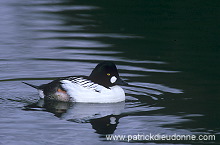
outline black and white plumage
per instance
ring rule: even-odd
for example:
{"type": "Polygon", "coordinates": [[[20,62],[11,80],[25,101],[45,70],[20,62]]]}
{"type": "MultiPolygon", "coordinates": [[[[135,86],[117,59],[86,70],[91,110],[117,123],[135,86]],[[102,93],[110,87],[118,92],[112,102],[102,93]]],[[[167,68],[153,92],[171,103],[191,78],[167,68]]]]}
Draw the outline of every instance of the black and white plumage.
{"type": "Polygon", "coordinates": [[[100,92],[100,87],[104,87],[98,84],[93,82],[87,78],[82,76],[81,77],[77,77],[73,76],[74,77],[69,77],[68,79],[64,80],[61,81],[61,84],[65,84],[66,81],[70,81],[71,83],[76,84],[85,88],[88,89],[92,90],[96,92],[100,92]]]}
{"type": "Polygon", "coordinates": [[[110,62],[102,62],[97,65],[90,75],[91,76],[71,76],[67,77],[59,78],[47,84],[42,84],[44,85],[38,86],[32,85],[28,83],[24,83],[37,89],[38,89],[40,97],[45,99],[46,100],[51,100],[66,101],[64,102],[70,101],[77,102],[100,103],[110,103],[124,101],[125,99],[125,94],[122,88],[117,85],[126,85],[127,83],[122,80],[119,76],[117,69],[114,63],[110,62]]]}

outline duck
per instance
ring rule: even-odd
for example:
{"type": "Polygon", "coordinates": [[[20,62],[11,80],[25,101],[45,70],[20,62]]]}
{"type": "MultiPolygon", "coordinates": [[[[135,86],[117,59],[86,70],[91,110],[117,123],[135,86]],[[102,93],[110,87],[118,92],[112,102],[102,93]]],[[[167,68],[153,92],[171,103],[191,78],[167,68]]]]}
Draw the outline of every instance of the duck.
{"type": "Polygon", "coordinates": [[[52,100],[55,101],[70,102],[93,103],[115,103],[125,101],[125,94],[124,90],[118,85],[128,85],[128,83],[121,79],[119,75],[118,70],[116,66],[113,62],[108,61],[104,61],[104,62],[99,63],[93,70],[89,76],[71,76],[58,78],[49,83],[38,86],[25,82],[23,82],[23,83],[32,87],[38,90],[38,91],[40,98],[45,100],[46,101],[52,100]]]}

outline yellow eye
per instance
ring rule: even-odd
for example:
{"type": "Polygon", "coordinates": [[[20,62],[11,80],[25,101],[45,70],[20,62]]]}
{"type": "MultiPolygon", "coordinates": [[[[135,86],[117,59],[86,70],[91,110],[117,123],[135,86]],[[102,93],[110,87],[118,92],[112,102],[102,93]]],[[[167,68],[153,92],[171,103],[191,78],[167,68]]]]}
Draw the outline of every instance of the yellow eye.
{"type": "Polygon", "coordinates": [[[107,73],[107,76],[110,76],[110,73],[107,73]]]}

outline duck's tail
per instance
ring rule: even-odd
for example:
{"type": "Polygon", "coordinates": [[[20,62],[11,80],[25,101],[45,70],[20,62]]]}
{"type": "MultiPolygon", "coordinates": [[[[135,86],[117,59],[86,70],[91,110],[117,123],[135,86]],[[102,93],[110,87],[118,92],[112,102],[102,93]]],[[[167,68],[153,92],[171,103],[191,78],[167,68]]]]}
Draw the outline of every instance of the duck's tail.
{"type": "Polygon", "coordinates": [[[40,89],[39,86],[33,85],[25,82],[21,82],[23,83],[34,88],[39,90],[40,89]]]}

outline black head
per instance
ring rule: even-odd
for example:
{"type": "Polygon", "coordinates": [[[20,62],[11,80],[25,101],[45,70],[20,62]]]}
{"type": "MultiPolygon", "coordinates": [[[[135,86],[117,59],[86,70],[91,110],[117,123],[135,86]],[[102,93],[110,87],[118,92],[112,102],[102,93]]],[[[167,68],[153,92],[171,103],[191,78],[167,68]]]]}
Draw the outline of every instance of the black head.
{"type": "Polygon", "coordinates": [[[90,75],[89,78],[96,83],[97,83],[106,87],[110,87],[116,85],[127,85],[127,83],[122,80],[119,76],[118,71],[114,63],[106,61],[104,62],[102,62],[97,65],[90,75]]]}

